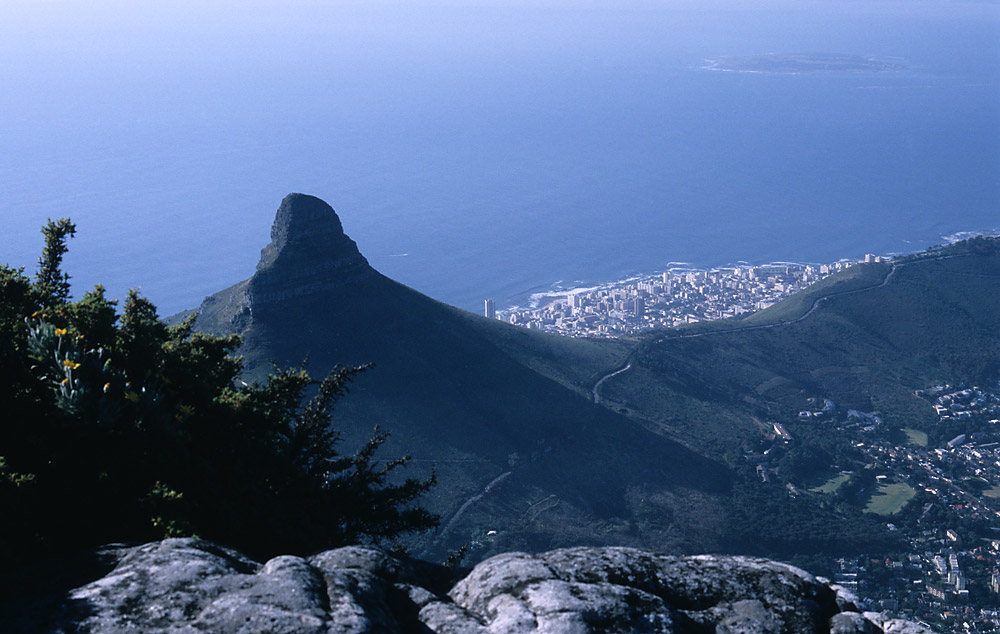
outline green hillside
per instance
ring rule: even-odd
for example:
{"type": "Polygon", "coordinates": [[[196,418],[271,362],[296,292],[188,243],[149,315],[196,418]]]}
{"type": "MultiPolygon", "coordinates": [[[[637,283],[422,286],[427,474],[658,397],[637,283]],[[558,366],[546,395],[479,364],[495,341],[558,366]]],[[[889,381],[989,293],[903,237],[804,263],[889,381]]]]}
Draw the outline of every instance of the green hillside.
{"type": "MultiPolygon", "coordinates": [[[[749,319],[713,323],[711,328],[662,331],[651,334],[635,349],[630,370],[617,375],[602,385],[602,401],[704,455],[723,456],[734,471],[753,481],[752,467],[744,458],[769,447],[773,420],[788,424],[797,443],[779,452],[778,473],[793,468],[798,485],[817,489],[837,475],[837,468],[861,464],[836,437],[814,425],[797,423],[796,414],[827,397],[843,408],[878,413],[884,421],[886,433],[896,433],[903,439],[949,438],[960,432],[938,428],[933,409],[915,391],[939,383],[995,385],[1000,373],[1000,247],[997,239],[979,239],[887,264],[858,265],[749,319]]],[[[861,499],[851,508],[894,514],[913,496],[907,495],[861,499]]],[[[759,503],[757,514],[779,519],[779,513],[759,503]]],[[[747,505],[737,487],[733,502],[737,508],[747,505]]],[[[744,547],[760,546],[749,531],[744,547]]],[[[767,552],[781,552],[784,547],[774,543],[767,552]]],[[[748,500],[761,493],[747,488],[748,500]]]]}
{"type": "Polygon", "coordinates": [[[974,252],[958,247],[930,257],[908,259],[891,268],[885,264],[859,265],[807,291],[744,321],[718,322],[714,331],[669,332],[651,336],[635,356],[634,372],[623,373],[604,385],[604,398],[633,409],[671,429],[678,428],[691,435],[693,446],[710,446],[716,439],[733,436],[732,416],[744,420],[739,428],[752,433],[752,418],[803,407],[808,397],[827,396],[843,406],[866,411],[878,410],[901,424],[929,422],[929,408],[912,393],[937,381],[994,380],[1000,371],[1000,253],[993,241],[974,252]],[[714,422],[703,417],[678,416],[676,412],[699,406],[711,410],[720,406],[732,415],[714,422]],[[867,289],[844,292],[845,285],[867,284],[867,289]],[[811,314],[802,320],[803,309],[821,300],[811,314]],[[786,324],[786,316],[800,315],[786,324]],[[697,428],[684,429],[688,421],[697,428]]]}

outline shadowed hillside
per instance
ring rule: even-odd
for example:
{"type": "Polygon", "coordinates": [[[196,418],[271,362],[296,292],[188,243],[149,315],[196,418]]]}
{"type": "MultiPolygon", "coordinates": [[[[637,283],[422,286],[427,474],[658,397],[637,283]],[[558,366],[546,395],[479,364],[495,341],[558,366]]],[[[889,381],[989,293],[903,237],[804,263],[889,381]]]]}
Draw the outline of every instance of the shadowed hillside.
{"type": "Polygon", "coordinates": [[[252,278],[204,300],[196,327],[214,333],[235,332],[242,336],[248,379],[270,372],[272,361],[283,367],[307,361],[313,374],[323,374],[336,364],[374,363],[374,367],[356,380],[351,395],[340,403],[335,423],[350,447],[362,442],[376,424],[393,432],[386,453],[409,453],[420,470],[435,468],[441,484],[425,498],[432,510],[442,515],[442,531],[421,545],[426,551],[440,552],[484,535],[485,527],[497,531],[483,549],[544,548],[570,543],[644,543],[671,549],[712,549],[720,536],[699,528],[701,518],[721,516],[720,497],[728,494],[730,476],[723,466],[594,403],[588,386],[629,353],[622,343],[564,339],[530,332],[443,305],[372,270],[342,229],[334,211],[322,201],[306,195],[291,195],[283,201],[257,271],[252,278]],[[645,497],[662,510],[651,514],[645,497]]]}

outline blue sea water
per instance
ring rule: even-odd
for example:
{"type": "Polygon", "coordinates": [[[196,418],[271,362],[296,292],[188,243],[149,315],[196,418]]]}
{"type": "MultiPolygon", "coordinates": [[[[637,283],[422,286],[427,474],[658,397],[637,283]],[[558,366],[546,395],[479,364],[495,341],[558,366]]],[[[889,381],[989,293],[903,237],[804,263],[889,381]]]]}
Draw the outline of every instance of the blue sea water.
{"type": "Polygon", "coordinates": [[[554,283],[591,283],[664,268],[672,260],[710,267],[736,261],[823,261],[921,249],[952,233],[1000,228],[1000,4],[995,2],[851,0],[744,3],[706,2],[405,2],[107,2],[97,8],[74,2],[7,0],[0,13],[0,260],[32,268],[41,246],[38,229],[47,217],[71,216],[79,229],[66,262],[78,295],[100,281],[117,297],[137,286],[167,314],[197,305],[204,296],[251,275],[280,199],[291,190],[316,194],[332,204],[364,254],[382,272],[447,303],[478,311],[487,296],[503,305],[554,283]],[[895,72],[784,74],[717,72],[702,68],[709,57],[773,53],[845,53],[899,59],[906,68],[895,72]]]}

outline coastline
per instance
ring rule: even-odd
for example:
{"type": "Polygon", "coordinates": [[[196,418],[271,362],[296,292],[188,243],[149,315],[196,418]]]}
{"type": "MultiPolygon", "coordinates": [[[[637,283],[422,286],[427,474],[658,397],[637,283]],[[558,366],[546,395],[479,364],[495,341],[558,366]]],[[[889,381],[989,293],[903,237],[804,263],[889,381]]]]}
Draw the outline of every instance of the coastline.
{"type": "MultiPolygon", "coordinates": [[[[561,279],[546,285],[536,286],[513,295],[514,301],[508,301],[504,304],[497,303],[497,312],[509,312],[542,308],[548,304],[572,294],[582,293],[616,287],[638,280],[658,276],[667,272],[676,273],[687,272],[710,273],[731,270],[740,267],[797,267],[831,265],[838,263],[859,262],[864,258],[844,257],[829,263],[813,261],[770,261],[754,262],[739,260],[716,266],[698,266],[690,262],[668,261],[666,267],[645,272],[635,272],[614,279],[596,280],[575,280],[569,285],[561,279]]],[[[938,236],[942,244],[950,244],[976,236],[1000,236],[1000,227],[990,229],[978,230],[964,230],[938,236]]],[[[933,247],[929,246],[914,250],[883,253],[878,256],[889,259],[920,252],[933,247]]]]}

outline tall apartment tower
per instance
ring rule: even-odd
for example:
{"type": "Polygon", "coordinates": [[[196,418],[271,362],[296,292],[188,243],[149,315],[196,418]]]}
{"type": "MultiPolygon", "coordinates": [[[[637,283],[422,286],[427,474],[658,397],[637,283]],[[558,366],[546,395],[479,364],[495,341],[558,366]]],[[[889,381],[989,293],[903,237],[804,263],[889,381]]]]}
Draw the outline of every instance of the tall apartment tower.
{"type": "Polygon", "coordinates": [[[484,303],[484,314],[486,318],[492,319],[496,319],[496,315],[495,302],[493,299],[486,299],[484,303]]]}

